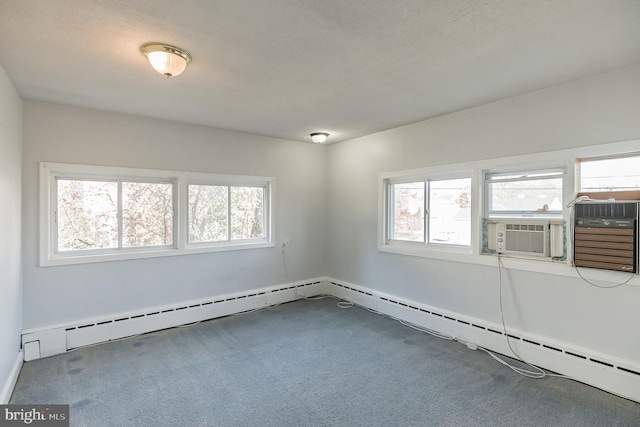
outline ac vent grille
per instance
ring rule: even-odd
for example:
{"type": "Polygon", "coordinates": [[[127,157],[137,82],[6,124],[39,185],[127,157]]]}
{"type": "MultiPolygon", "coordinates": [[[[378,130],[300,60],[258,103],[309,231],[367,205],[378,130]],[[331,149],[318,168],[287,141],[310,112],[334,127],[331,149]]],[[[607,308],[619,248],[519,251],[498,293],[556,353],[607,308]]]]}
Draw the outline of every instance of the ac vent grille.
{"type": "Polygon", "coordinates": [[[575,210],[575,216],[585,218],[609,218],[636,219],[638,212],[638,204],[633,202],[628,203],[622,202],[607,203],[599,202],[594,203],[579,203],[574,206],[575,210]]]}
{"type": "Polygon", "coordinates": [[[506,230],[530,231],[539,232],[544,232],[546,228],[542,225],[538,224],[537,225],[533,224],[506,224],[505,226],[506,230]]]}
{"type": "Polygon", "coordinates": [[[542,225],[536,225],[532,224],[528,225],[522,224],[505,224],[506,234],[506,250],[513,252],[524,252],[529,253],[544,254],[545,250],[545,227],[542,225]]]}

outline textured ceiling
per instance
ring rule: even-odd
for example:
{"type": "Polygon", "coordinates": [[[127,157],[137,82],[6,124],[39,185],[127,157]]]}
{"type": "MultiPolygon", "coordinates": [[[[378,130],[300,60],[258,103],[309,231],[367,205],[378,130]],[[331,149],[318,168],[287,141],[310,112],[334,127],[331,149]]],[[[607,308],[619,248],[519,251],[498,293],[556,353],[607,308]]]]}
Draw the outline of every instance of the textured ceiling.
{"type": "Polygon", "coordinates": [[[330,142],[337,142],[630,65],[640,63],[640,0],[263,0],[0,0],[0,63],[23,98],[139,115],[308,142],[312,131],[331,132],[330,142]],[[193,60],[183,75],[167,80],[151,69],[139,48],[150,41],[177,45],[192,53],[193,60]]]}

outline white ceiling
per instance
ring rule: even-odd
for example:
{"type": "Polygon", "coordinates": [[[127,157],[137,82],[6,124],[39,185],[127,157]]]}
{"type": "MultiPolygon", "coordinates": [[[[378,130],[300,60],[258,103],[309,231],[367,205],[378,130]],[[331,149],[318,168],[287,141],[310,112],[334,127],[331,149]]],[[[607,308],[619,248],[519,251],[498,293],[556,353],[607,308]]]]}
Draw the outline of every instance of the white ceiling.
{"type": "Polygon", "coordinates": [[[158,118],[307,142],[312,131],[331,132],[330,142],[337,142],[619,68],[640,63],[640,0],[177,0],[0,0],[0,63],[23,98],[158,118]],[[192,53],[193,60],[183,75],[167,80],[151,69],[139,48],[147,42],[162,42],[179,46],[192,53]]]}

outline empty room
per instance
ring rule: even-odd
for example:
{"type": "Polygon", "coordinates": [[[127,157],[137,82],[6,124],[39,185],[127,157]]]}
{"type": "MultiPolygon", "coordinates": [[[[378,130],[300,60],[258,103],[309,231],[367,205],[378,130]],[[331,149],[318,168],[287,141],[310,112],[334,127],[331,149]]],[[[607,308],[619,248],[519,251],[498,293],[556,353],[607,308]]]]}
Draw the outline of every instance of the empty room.
{"type": "Polygon", "coordinates": [[[0,223],[0,425],[63,426],[401,426],[640,425],[640,237],[640,0],[263,1],[135,0],[0,0],[0,193],[4,200],[0,223]]]}

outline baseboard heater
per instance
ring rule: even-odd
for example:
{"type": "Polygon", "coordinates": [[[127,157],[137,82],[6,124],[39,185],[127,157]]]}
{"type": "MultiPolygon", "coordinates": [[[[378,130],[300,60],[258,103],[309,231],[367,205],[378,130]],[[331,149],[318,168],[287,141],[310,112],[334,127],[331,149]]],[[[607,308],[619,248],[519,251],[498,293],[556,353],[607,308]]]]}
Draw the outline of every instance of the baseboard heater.
{"type": "MultiPolygon", "coordinates": [[[[507,331],[511,346],[527,361],[550,371],[563,374],[590,385],[635,401],[640,403],[640,366],[629,361],[616,359],[589,349],[574,347],[508,327],[507,331]]],[[[356,304],[373,310],[449,336],[457,337],[461,341],[469,342],[501,354],[514,357],[507,343],[507,338],[501,325],[487,322],[483,320],[467,316],[386,294],[375,292],[363,287],[328,278],[327,293],[337,297],[349,300],[356,304]]]]}
{"type": "MultiPolygon", "coordinates": [[[[506,341],[507,337],[500,325],[386,294],[373,291],[367,288],[328,278],[310,280],[300,284],[279,286],[159,308],[131,314],[25,331],[22,338],[26,361],[61,353],[84,346],[210,319],[317,295],[326,294],[351,301],[355,304],[436,331],[508,356],[512,355],[506,341]]],[[[573,347],[514,329],[508,328],[510,344],[527,361],[548,370],[566,375],[585,383],[635,401],[640,402],[640,367],[635,363],[610,357],[588,349],[573,347]]]]}
{"type": "Polygon", "coordinates": [[[226,316],[251,310],[275,305],[325,293],[325,283],[320,279],[314,279],[301,283],[291,284],[257,289],[250,291],[187,302],[177,305],[158,307],[144,311],[117,315],[106,318],[99,318],[44,328],[23,331],[22,344],[25,354],[24,360],[27,361],[62,353],[76,348],[187,324],[226,316]]]}

